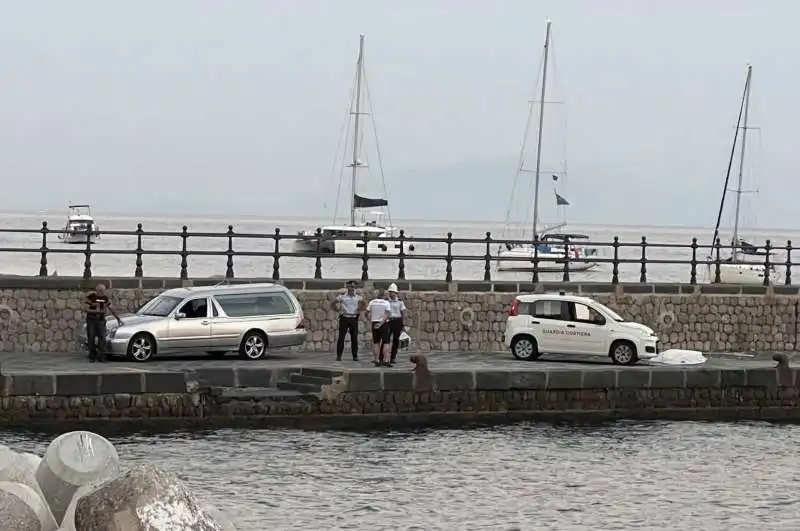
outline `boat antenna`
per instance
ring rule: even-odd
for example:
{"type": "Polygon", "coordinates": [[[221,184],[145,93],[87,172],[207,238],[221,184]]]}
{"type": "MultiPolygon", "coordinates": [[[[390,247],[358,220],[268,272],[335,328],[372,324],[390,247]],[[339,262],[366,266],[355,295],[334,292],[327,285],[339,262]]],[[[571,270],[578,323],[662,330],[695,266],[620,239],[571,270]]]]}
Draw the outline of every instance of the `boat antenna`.
{"type": "Polygon", "coordinates": [[[719,236],[720,225],[724,209],[725,201],[730,179],[733,162],[735,157],[739,131],[741,128],[742,120],[748,97],[752,71],[752,66],[748,64],[747,69],[747,74],[735,130],[733,144],[731,150],[721,199],[715,226],[714,234],[711,242],[713,254],[713,249],[719,236]]]}
{"type": "Polygon", "coordinates": [[[537,227],[541,163],[545,101],[546,91],[548,56],[550,42],[551,28],[551,21],[547,19],[546,28],[546,32],[544,48],[544,56],[542,76],[542,84],[540,97],[539,114],[539,123],[537,141],[536,163],[535,170],[534,199],[532,233],[534,244],[538,238],[537,227]]]}
{"type": "Polygon", "coordinates": [[[358,157],[359,153],[359,135],[361,108],[361,93],[364,52],[364,43],[365,35],[362,33],[359,40],[359,51],[357,63],[356,85],[355,98],[354,119],[353,154],[352,165],[351,188],[351,198],[350,221],[351,226],[355,226],[356,199],[358,168],[360,164],[358,157]]]}

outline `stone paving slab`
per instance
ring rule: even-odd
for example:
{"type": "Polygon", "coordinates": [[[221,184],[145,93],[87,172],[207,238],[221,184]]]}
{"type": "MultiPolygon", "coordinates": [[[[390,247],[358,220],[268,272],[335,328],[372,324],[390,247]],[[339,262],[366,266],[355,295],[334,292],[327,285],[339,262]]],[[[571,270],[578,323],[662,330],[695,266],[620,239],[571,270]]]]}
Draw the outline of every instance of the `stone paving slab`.
{"type": "MultiPolygon", "coordinates": [[[[315,352],[293,352],[273,355],[264,360],[248,361],[231,356],[225,359],[211,359],[207,355],[161,358],[145,363],[116,360],[105,363],[89,363],[84,355],[72,353],[0,353],[0,393],[4,396],[89,396],[101,394],[185,393],[201,386],[237,388],[274,388],[298,371],[319,372],[328,377],[345,373],[348,391],[401,391],[415,388],[411,362],[403,361],[393,368],[375,368],[368,360],[336,362],[331,354],[315,352]]],[[[427,356],[439,391],[537,389],[667,388],[760,385],[775,385],[775,363],[767,353],[747,358],[721,355],[711,357],[703,366],[661,366],[642,363],[632,367],[617,367],[604,358],[549,356],[534,362],[520,362],[507,353],[435,353],[427,356]]]]}

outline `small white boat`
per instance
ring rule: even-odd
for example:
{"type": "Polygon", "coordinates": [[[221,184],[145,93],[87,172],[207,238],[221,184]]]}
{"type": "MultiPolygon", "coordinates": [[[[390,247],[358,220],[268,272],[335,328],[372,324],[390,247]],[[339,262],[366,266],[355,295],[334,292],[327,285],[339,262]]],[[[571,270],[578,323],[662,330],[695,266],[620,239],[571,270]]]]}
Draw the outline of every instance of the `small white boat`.
{"type": "Polygon", "coordinates": [[[535,253],[533,245],[508,246],[498,251],[497,266],[497,271],[521,271],[528,272],[533,271],[534,254],[538,260],[537,271],[542,272],[563,272],[567,261],[567,253],[569,261],[567,265],[568,270],[572,272],[582,272],[596,268],[599,264],[588,260],[598,254],[596,249],[571,244],[574,240],[589,239],[587,235],[573,234],[552,233],[543,235],[535,253]]]}
{"type": "MultiPolygon", "coordinates": [[[[371,115],[362,108],[362,87],[365,83],[364,56],[364,34],[360,38],[355,87],[350,112],[353,117],[353,130],[352,147],[352,160],[345,166],[350,168],[350,209],[349,224],[332,224],[321,228],[322,232],[318,239],[316,229],[298,231],[299,238],[294,241],[294,249],[298,252],[321,252],[329,254],[364,254],[364,234],[368,234],[367,255],[377,254],[396,255],[401,252],[396,228],[383,224],[383,217],[390,219],[387,199],[366,197],[358,194],[358,184],[359,170],[369,168],[359,158],[360,150],[363,146],[361,135],[361,117],[371,115]],[[385,211],[371,212],[376,219],[369,221],[362,217],[360,224],[357,220],[359,213],[368,208],[384,208],[385,211]]],[[[414,252],[415,245],[404,242],[403,249],[405,253],[414,252]]],[[[363,104],[369,110],[368,100],[363,104]]],[[[380,166],[380,153],[377,158],[380,166]]],[[[383,178],[383,171],[381,167],[380,172],[383,178]]]]}
{"type": "MultiPolygon", "coordinates": [[[[734,284],[763,285],[764,281],[765,265],[739,261],[737,262],[724,262],[720,263],[720,284],[734,284]]],[[[769,283],[774,285],[783,283],[783,275],[772,265],[769,271],[769,283]]],[[[707,273],[709,282],[714,283],[716,272],[716,263],[710,260],[707,265],[707,273]]]]}
{"type": "MultiPolygon", "coordinates": [[[[363,254],[365,232],[367,237],[367,254],[372,255],[378,254],[395,255],[400,254],[400,244],[396,230],[392,227],[381,226],[378,213],[378,220],[359,225],[329,225],[321,228],[321,237],[317,238],[317,230],[305,230],[298,233],[303,238],[295,240],[295,249],[299,252],[319,252],[327,254],[363,254]]],[[[413,252],[416,247],[406,241],[403,246],[406,253],[413,252]]]]}
{"type": "Polygon", "coordinates": [[[59,240],[65,243],[72,244],[86,244],[88,239],[91,243],[95,243],[99,237],[99,228],[91,214],[90,205],[75,204],[68,206],[69,212],[67,221],[63,230],[58,236],[59,240]]]}

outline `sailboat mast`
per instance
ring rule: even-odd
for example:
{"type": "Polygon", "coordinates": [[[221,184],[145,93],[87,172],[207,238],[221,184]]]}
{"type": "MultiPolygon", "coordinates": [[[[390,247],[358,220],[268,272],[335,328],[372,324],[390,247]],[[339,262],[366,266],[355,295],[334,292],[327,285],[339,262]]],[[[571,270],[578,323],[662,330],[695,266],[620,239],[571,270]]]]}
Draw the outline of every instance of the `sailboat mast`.
{"type": "Polygon", "coordinates": [[[546,91],[547,71],[549,51],[551,26],[551,21],[548,20],[546,26],[546,32],[544,48],[543,70],[542,77],[542,84],[540,96],[539,115],[539,123],[538,130],[535,175],[534,203],[533,214],[533,238],[535,242],[538,238],[537,228],[538,218],[538,212],[541,162],[545,99],[546,91]]]}
{"type": "Polygon", "coordinates": [[[357,183],[357,175],[359,163],[358,156],[359,151],[360,115],[362,75],[363,72],[364,34],[360,34],[359,52],[358,56],[357,65],[355,98],[354,113],[354,127],[353,150],[352,166],[351,187],[351,201],[350,224],[355,225],[357,183]]]}
{"type": "Polygon", "coordinates": [[[745,159],[748,124],[749,107],[751,88],[752,65],[748,65],[745,89],[745,97],[743,114],[742,137],[740,151],[737,186],[736,193],[734,227],[732,241],[732,253],[734,260],[737,258],[739,241],[739,234],[740,212],[743,179],[744,163],[745,159]]]}

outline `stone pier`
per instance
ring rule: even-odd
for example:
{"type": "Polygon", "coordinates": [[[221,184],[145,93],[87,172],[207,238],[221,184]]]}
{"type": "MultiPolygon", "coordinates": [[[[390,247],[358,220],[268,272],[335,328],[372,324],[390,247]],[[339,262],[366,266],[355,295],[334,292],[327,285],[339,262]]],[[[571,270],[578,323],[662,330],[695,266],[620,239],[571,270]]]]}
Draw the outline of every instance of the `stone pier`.
{"type": "MultiPolygon", "coordinates": [[[[414,348],[424,352],[487,352],[505,350],[502,341],[507,309],[515,293],[540,291],[561,291],[584,294],[610,306],[626,318],[642,322],[656,330],[662,340],[663,348],[687,348],[708,352],[793,351],[798,344],[800,297],[798,287],[726,286],[666,284],[550,283],[536,285],[514,282],[471,282],[397,281],[409,311],[414,348]]],[[[83,321],[80,304],[85,290],[100,282],[109,286],[112,298],[122,311],[133,311],[147,300],[165,289],[187,285],[206,285],[219,283],[219,279],[190,280],[113,278],[85,281],[75,278],[0,277],[0,352],[68,352],[77,350],[83,321]]],[[[337,325],[331,303],[345,280],[282,280],[284,284],[293,290],[304,306],[310,338],[303,350],[324,352],[333,350],[337,325]]],[[[390,281],[363,282],[363,295],[371,297],[375,289],[385,287],[390,281]]],[[[267,279],[236,279],[236,283],[271,281],[267,279]]],[[[367,329],[364,325],[361,340],[368,342],[367,329]]]]}

